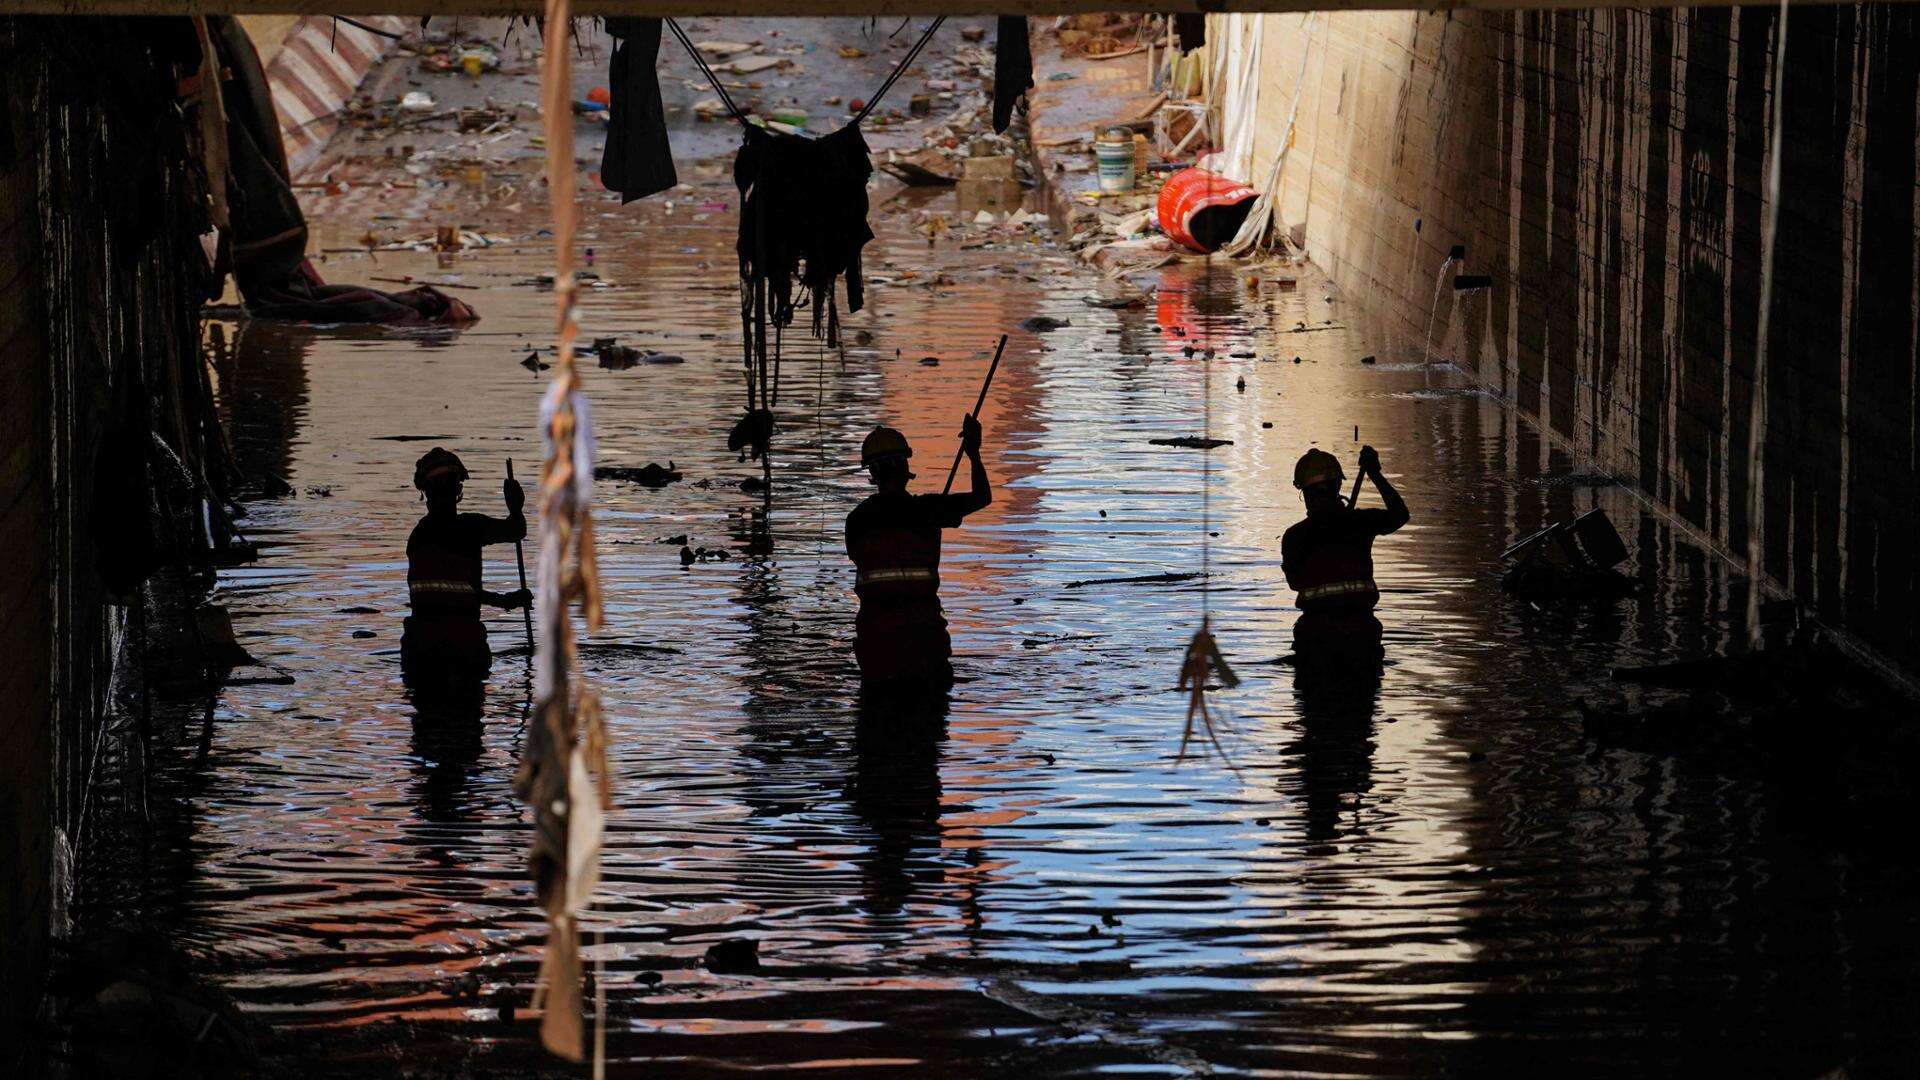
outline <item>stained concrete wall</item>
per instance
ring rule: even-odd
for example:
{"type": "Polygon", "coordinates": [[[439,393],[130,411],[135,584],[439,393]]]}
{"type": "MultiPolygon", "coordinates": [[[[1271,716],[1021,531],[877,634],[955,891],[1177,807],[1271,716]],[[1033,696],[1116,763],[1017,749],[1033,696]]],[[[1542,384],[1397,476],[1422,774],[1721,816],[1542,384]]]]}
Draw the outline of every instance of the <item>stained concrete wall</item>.
{"type": "Polygon", "coordinates": [[[64,853],[84,848],[89,770],[106,736],[116,648],[129,606],[109,596],[104,571],[138,553],[131,540],[145,527],[166,556],[183,560],[193,538],[175,534],[155,517],[151,490],[110,502],[95,498],[100,487],[124,493],[129,461],[101,454],[112,430],[139,432],[131,447],[163,441],[205,491],[219,491],[223,456],[199,348],[198,307],[213,278],[200,238],[212,229],[196,128],[175,103],[182,53],[198,49],[187,19],[99,20],[0,17],[0,196],[0,553],[0,891],[0,1075],[35,1075],[31,1023],[67,888],[64,853]]]}
{"type": "Polygon", "coordinates": [[[1787,31],[1783,181],[1764,408],[1755,410],[1766,176],[1779,15],[1777,8],[1424,13],[1398,12],[1264,16],[1254,173],[1263,179],[1280,146],[1298,87],[1298,122],[1280,185],[1279,222],[1304,225],[1308,252],[1353,301],[1383,315],[1403,348],[1418,356],[1437,310],[1436,346],[1601,467],[1627,479],[1736,558],[1749,551],[1750,429],[1762,417],[1762,563],[1773,585],[1910,673],[1920,670],[1920,640],[1910,606],[1916,585],[1916,311],[1920,311],[1915,134],[1920,85],[1920,10],[1905,6],[1795,7],[1787,31]],[[1492,290],[1436,297],[1436,279],[1451,244],[1467,245],[1466,271],[1493,274],[1492,290]]]}
{"type": "Polygon", "coordinates": [[[50,904],[51,828],[49,703],[51,611],[48,577],[48,414],[41,312],[36,178],[32,161],[22,150],[13,111],[16,77],[0,74],[0,191],[0,550],[5,556],[5,572],[0,574],[0,719],[0,989],[0,1067],[0,1072],[17,1071],[32,995],[19,989],[36,985],[46,957],[46,929],[50,904]]]}

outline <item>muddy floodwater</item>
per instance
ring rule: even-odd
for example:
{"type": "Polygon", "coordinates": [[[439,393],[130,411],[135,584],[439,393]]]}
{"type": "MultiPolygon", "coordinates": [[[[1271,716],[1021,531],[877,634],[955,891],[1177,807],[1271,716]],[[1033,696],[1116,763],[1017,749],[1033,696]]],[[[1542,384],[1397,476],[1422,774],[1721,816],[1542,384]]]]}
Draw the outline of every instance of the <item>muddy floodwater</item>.
{"type": "MultiPolygon", "coordinates": [[[[849,317],[845,357],[788,336],[770,495],[740,489],[761,468],[726,451],[725,433],[744,407],[728,188],[713,184],[677,205],[589,202],[598,287],[585,294],[584,331],[685,361],[585,373],[604,465],[673,464],[685,478],[660,490],[612,481],[596,488],[606,632],[582,663],[605,697],[617,794],[585,951],[604,991],[610,1071],[643,1075],[769,1070],[837,1074],[1388,1074],[1899,1073],[1914,1060],[1915,875],[1905,861],[1855,855],[1847,832],[1788,821],[1757,779],[1591,744],[1570,707],[1615,665],[1690,657],[1742,636],[1729,571],[1616,487],[1600,487],[1460,375],[1377,344],[1357,300],[1221,262],[1154,271],[1155,296],[1130,310],[1087,305],[1100,277],[1059,249],[1002,231],[925,240],[909,211],[877,210],[870,309],[849,317]],[[984,422],[995,503],[948,537],[942,580],[959,673],[943,738],[906,745],[856,725],[852,582],[841,525],[865,489],[857,445],[875,422],[900,426],[916,445],[917,490],[939,488],[997,334],[1012,336],[984,422]],[[1376,547],[1389,665],[1376,694],[1304,697],[1284,664],[1296,611],[1280,570],[1278,535],[1301,514],[1290,468],[1309,445],[1353,461],[1357,436],[1380,453],[1414,520],[1376,547]],[[1619,604],[1535,611],[1502,594],[1496,554],[1516,536],[1597,504],[1614,515],[1643,589],[1619,604]],[[1175,762],[1186,698],[1173,687],[1184,647],[1206,614],[1243,683],[1213,696],[1226,751],[1175,762]],[[701,962],[711,944],[757,940],[760,974],[714,975],[701,962]],[[1149,443],[1204,431],[1232,443],[1207,452],[1149,443]],[[725,556],[682,568],[677,537],[725,556]],[[1037,314],[1072,324],[1039,335],[1018,326],[1037,314]]],[[[229,686],[186,730],[159,783],[188,809],[167,840],[156,912],[197,966],[319,1069],[390,1069],[397,1055],[454,1073],[548,1069],[528,1007],[544,930],[524,873],[530,820],[511,790],[529,694],[524,658],[496,658],[480,729],[418,722],[397,664],[415,457],[436,444],[459,452],[472,472],[464,508],[498,514],[505,466],[536,475],[539,377],[520,360],[552,343],[552,294],[528,282],[548,261],[533,210],[495,225],[521,239],[438,266],[430,253],[330,260],[331,278],[416,275],[462,283],[484,321],[458,333],[213,322],[218,392],[242,467],[288,480],[292,496],[250,499],[244,527],[263,557],[219,580],[244,647],[294,676],[292,685],[229,686]]],[[[350,196],[313,204],[321,228],[351,240],[369,207],[350,196]]],[[[489,548],[488,588],[515,588],[512,550],[489,548]]],[[[490,622],[497,653],[523,642],[518,613],[490,622]]]]}

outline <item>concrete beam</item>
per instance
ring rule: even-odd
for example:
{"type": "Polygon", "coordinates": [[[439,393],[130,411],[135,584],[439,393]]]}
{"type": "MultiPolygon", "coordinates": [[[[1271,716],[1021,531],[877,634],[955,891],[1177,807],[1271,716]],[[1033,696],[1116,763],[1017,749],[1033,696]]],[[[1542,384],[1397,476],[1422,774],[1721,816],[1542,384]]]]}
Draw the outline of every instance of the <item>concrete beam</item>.
{"type": "MultiPolygon", "coordinates": [[[[1033,16],[1110,12],[1280,12],[1364,10],[1584,10],[1600,8],[1663,8],[1743,6],[1736,0],[1523,0],[1448,0],[1420,4],[1407,0],[996,0],[990,3],[979,0],[573,0],[574,15],[749,16],[863,16],[1023,14],[1033,16]]],[[[0,0],[0,14],[97,15],[166,15],[224,13],[247,15],[292,14],[389,15],[542,15],[542,0],[0,0]]],[[[1796,5],[1845,3],[1849,0],[1794,0],[1796,5]]]]}

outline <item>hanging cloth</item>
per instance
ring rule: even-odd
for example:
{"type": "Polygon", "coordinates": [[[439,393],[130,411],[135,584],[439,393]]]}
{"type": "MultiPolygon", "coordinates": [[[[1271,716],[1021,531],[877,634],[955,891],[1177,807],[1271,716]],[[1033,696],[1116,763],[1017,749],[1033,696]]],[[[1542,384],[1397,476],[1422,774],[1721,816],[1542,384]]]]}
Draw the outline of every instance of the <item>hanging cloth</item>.
{"type": "Polygon", "coordinates": [[[607,190],[619,192],[624,204],[674,187],[678,182],[667,133],[657,71],[658,51],[662,33],[662,18],[607,18],[606,29],[616,40],[609,71],[610,117],[601,170],[602,183],[607,190]]]}
{"type": "Polygon", "coordinates": [[[1024,16],[1000,16],[997,21],[994,88],[993,95],[993,130],[1001,134],[1008,129],[1016,100],[1033,87],[1033,65],[1028,23],[1024,16]]]}
{"type": "Polygon", "coordinates": [[[856,123],[816,139],[777,133],[749,125],[733,171],[742,202],[737,244],[750,360],[766,363],[768,325],[778,330],[790,325],[795,309],[793,292],[796,278],[812,304],[812,334],[832,345],[838,344],[838,307],[834,289],[836,279],[845,277],[846,311],[857,312],[865,303],[860,252],[874,236],[867,222],[867,181],[872,171],[869,149],[856,123]]]}
{"type": "Polygon", "coordinates": [[[812,335],[833,347],[839,344],[839,306],[834,283],[844,277],[847,312],[858,312],[865,302],[860,252],[875,237],[867,222],[867,182],[873,171],[870,152],[859,126],[911,66],[946,19],[934,19],[856,116],[840,129],[816,139],[776,132],[749,121],[684,30],[672,18],[664,21],[743,130],[743,143],[735,159],[734,176],[741,200],[737,246],[740,272],[743,351],[747,380],[747,412],[730,433],[729,447],[760,460],[772,476],[767,452],[774,429],[782,331],[791,324],[800,303],[812,304],[812,335]],[[794,280],[807,295],[796,303],[794,280]]]}

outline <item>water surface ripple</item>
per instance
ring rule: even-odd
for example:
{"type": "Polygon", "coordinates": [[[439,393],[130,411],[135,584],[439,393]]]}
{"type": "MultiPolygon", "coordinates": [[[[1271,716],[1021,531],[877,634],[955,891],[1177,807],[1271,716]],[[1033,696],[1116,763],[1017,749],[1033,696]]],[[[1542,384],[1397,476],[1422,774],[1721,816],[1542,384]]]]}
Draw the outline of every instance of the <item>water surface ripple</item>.
{"type": "MultiPolygon", "coordinates": [[[[1360,316],[1308,279],[1294,292],[1250,287],[1232,266],[1167,268],[1149,305],[1115,312],[1084,305],[1095,275],[1048,246],[933,247],[884,206],[868,269],[878,282],[845,359],[789,343],[770,500],[738,487],[760,469],[725,452],[724,434],[743,406],[727,215],[594,206],[596,269],[613,287],[587,293],[584,331],[686,356],[686,364],[586,372],[604,464],[675,463],[687,480],[661,490],[608,482],[596,492],[610,640],[671,647],[675,653],[589,652],[585,663],[607,699],[617,791],[587,953],[604,966],[611,1058],[666,1072],[947,1068],[958,1073],[1201,1072],[1330,1075],[1733,1071],[1805,1076],[1912,1061],[1914,929],[1907,871],[1864,873],[1779,826],[1754,782],[1586,743],[1568,701],[1615,665],[1687,656],[1725,641],[1726,571],[1620,491],[1540,483],[1574,466],[1483,394],[1432,391],[1417,365],[1357,362],[1374,349],[1360,316]],[[1013,334],[985,424],[997,502],[949,539],[943,575],[960,673],[944,740],[905,744],[856,727],[851,583],[840,524],[864,490],[856,446],[875,422],[900,425],[917,445],[918,488],[938,487],[995,336],[1013,334]],[[1304,699],[1284,665],[1295,610],[1279,569],[1278,534],[1300,514],[1290,465],[1311,444],[1352,460],[1356,425],[1409,499],[1414,522],[1377,549],[1391,664],[1374,700],[1304,699]],[[1537,613],[1501,595],[1493,556],[1514,536],[1597,503],[1615,515],[1648,588],[1616,607],[1537,613]],[[1216,697],[1231,758],[1174,762],[1184,701],[1172,684],[1204,609],[1244,684],[1216,697]],[[715,941],[755,937],[767,968],[759,977],[709,975],[700,958],[715,941]],[[1148,439],[1199,433],[1210,412],[1213,453],[1150,446],[1148,439]],[[1209,542],[1211,579],[1101,584],[1103,579],[1198,571],[1209,542]],[[672,535],[731,556],[682,570],[672,535]],[[1072,320],[1044,336],[1015,328],[1036,313],[1072,320]]],[[[314,1039],[321,1058],[359,1028],[399,1020],[471,1065],[541,1062],[528,1019],[503,1027],[457,980],[529,994],[543,932],[524,873],[528,817],[511,791],[527,694],[524,660],[496,660],[484,729],[463,734],[416,723],[397,670],[413,458],[437,441],[467,459],[470,509],[495,512],[506,459],[535,475],[537,379],[517,360],[550,341],[551,295],[512,283],[543,265],[542,240],[459,263],[485,321],[453,336],[216,323],[220,393],[245,464],[289,478],[295,497],[252,502],[249,528],[265,558],[220,580],[247,649],[295,674],[295,685],[234,687],[221,693],[198,765],[176,918],[187,946],[251,1012],[314,1039]]],[[[437,274],[428,256],[397,255],[380,272],[437,274]]],[[[492,549],[490,586],[512,587],[511,553],[492,549]]],[[[493,623],[496,650],[518,643],[518,615],[493,623]]]]}

